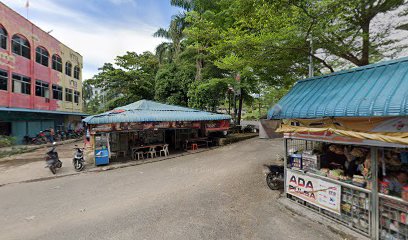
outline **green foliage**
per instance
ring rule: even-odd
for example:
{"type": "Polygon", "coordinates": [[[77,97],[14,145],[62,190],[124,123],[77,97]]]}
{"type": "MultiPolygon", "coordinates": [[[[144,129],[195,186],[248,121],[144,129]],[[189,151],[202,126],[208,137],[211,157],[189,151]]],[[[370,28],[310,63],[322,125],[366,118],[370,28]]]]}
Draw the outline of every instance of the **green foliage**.
{"type": "Polygon", "coordinates": [[[16,138],[14,137],[2,135],[0,135],[0,147],[8,147],[14,145],[15,145],[16,142],[16,138]]]}
{"type": "Polygon", "coordinates": [[[195,108],[206,110],[210,110],[215,112],[218,106],[219,106],[224,102],[226,95],[227,90],[229,86],[233,80],[231,79],[221,79],[215,78],[210,80],[207,82],[195,82],[191,85],[188,93],[189,101],[189,106],[195,108]]]}
{"type": "Polygon", "coordinates": [[[102,89],[106,100],[106,109],[110,109],[132,103],[142,99],[153,99],[155,94],[155,78],[159,65],[157,57],[150,52],[146,52],[139,54],[132,52],[127,52],[125,55],[116,57],[114,64],[110,63],[106,63],[99,69],[99,73],[95,75],[92,79],[88,80],[92,86],[102,89]]]}
{"type": "Polygon", "coordinates": [[[290,87],[284,88],[269,87],[265,89],[263,95],[261,96],[261,100],[263,103],[264,104],[268,106],[272,106],[276,104],[281,98],[287,94],[290,89],[290,87]]]}
{"type": "Polygon", "coordinates": [[[174,104],[183,106],[187,106],[188,102],[188,90],[190,85],[194,80],[194,66],[185,64],[186,65],[178,65],[174,63],[169,63],[171,64],[162,65],[156,76],[155,95],[155,100],[166,103],[170,104],[174,104]]]}
{"type": "Polygon", "coordinates": [[[159,28],[153,35],[155,37],[159,37],[164,38],[172,42],[164,42],[160,44],[156,47],[156,55],[159,59],[159,64],[166,63],[170,63],[177,58],[182,49],[182,45],[181,43],[184,37],[183,31],[186,26],[185,18],[184,14],[174,15],[171,21],[168,29],[159,28]]]}
{"type": "Polygon", "coordinates": [[[246,118],[256,119],[265,115],[268,108],[274,104],[285,94],[295,81],[308,76],[309,57],[312,57],[316,75],[355,66],[361,66],[388,57],[393,57],[405,46],[394,37],[400,22],[395,20],[385,25],[379,18],[385,13],[398,10],[397,19],[408,16],[408,7],[407,0],[300,0],[296,1],[288,0],[170,0],[171,5],[180,7],[183,11],[171,19],[167,28],[160,28],[153,35],[167,40],[157,46],[155,54],[148,52],[141,54],[129,52],[123,56],[118,56],[113,63],[106,63],[84,88],[84,100],[88,112],[93,113],[123,105],[142,99],[154,99],[161,102],[215,111],[218,107],[228,105],[227,89],[229,85],[236,94],[240,92],[246,109],[246,118]],[[88,96],[89,87],[103,88],[104,96],[88,96]],[[313,52],[309,47],[313,40],[313,52]],[[239,75],[240,81],[233,80],[239,75]]]}
{"type": "MultiPolygon", "coordinates": [[[[373,61],[377,61],[385,56],[396,53],[400,41],[393,37],[397,32],[395,31],[398,26],[398,21],[391,21],[387,24],[381,21],[374,21],[375,18],[383,17],[383,14],[397,9],[404,10],[408,9],[406,0],[379,1],[375,0],[328,0],[320,1],[312,0],[290,1],[280,1],[286,6],[290,6],[292,12],[297,10],[298,14],[291,17],[294,24],[302,27],[305,38],[313,38],[315,48],[324,50],[327,55],[331,55],[358,66],[366,65],[373,61]]],[[[401,11],[401,17],[406,16],[406,12],[401,11]]],[[[316,56],[316,59],[322,62],[322,59],[316,56]]]]}

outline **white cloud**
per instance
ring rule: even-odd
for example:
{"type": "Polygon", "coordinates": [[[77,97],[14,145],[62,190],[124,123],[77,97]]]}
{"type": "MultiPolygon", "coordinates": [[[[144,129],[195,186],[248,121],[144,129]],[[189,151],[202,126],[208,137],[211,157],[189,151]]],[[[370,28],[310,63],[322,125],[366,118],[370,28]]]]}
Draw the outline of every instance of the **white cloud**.
{"type": "MultiPolygon", "coordinates": [[[[51,34],[53,36],[69,47],[78,52],[84,57],[83,80],[90,78],[97,72],[97,68],[102,66],[106,62],[112,62],[116,56],[125,54],[127,50],[139,53],[146,51],[154,51],[155,47],[163,40],[158,38],[153,38],[152,33],[159,27],[147,25],[137,19],[133,19],[133,23],[118,24],[118,22],[95,18],[85,15],[68,8],[58,5],[52,0],[30,0],[29,15],[31,21],[44,30],[48,31],[53,30],[51,34]]],[[[26,0],[3,0],[4,3],[24,16],[26,0]]],[[[108,0],[117,4],[130,3],[135,1],[129,0],[108,0]]]]}
{"type": "Polygon", "coordinates": [[[108,0],[112,3],[118,5],[125,4],[129,4],[136,5],[136,1],[134,0],[108,0]]]}
{"type": "Polygon", "coordinates": [[[80,31],[74,26],[60,26],[50,25],[46,22],[38,22],[40,26],[43,26],[47,29],[54,29],[51,35],[62,41],[62,42],[82,55],[84,59],[83,79],[87,79],[91,77],[97,72],[97,68],[101,66],[106,62],[112,62],[115,57],[123,54],[127,51],[134,51],[138,53],[141,53],[145,51],[154,51],[155,47],[163,40],[152,37],[153,28],[149,28],[131,29],[124,26],[112,28],[106,25],[103,26],[90,24],[81,27],[80,31]],[[82,28],[86,28],[90,31],[82,31],[82,28]]]}

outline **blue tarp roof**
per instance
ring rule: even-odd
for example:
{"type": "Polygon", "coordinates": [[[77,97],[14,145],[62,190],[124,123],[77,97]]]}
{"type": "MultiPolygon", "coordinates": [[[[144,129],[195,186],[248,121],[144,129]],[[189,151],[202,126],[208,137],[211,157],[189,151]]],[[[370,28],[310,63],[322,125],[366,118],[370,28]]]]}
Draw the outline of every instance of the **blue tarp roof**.
{"type": "Polygon", "coordinates": [[[212,113],[179,106],[169,105],[147,100],[141,100],[134,103],[124,106],[116,108],[113,110],[100,114],[87,117],[83,121],[89,124],[103,124],[125,122],[153,122],[176,121],[200,121],[223,120],[231,119],[232,118],[228,115],[212,113]]]}
{"type": "Polygon", "coordinates": [[[385,116],[408,116],[408,58],[402,58],[397,60],[388,61],[351,69],[330,74],[298,81],[290,91],[273,107],[268,111],[268,119],[312,118],[333,117],[362,117],[385,116]]]}

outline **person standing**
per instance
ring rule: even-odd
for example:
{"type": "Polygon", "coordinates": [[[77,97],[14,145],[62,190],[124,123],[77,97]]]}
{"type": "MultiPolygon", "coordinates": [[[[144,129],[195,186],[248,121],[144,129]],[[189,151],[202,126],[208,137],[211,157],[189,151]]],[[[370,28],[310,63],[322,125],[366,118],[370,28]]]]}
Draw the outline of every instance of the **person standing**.
{"type": "Polygon", "coordinates": [[[48,138],[51,143],[55,142],[54,141],[55,132],[53,128],[50,128],[49,131],[50,133],[48,138]]]}

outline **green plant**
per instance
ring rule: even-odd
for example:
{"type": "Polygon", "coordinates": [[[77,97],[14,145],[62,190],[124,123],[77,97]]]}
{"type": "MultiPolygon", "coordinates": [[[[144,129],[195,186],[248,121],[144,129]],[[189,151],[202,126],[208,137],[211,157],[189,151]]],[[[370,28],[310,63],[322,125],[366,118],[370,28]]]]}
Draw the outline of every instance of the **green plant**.
{"type": "Polygon", "coordinates": [[[0,147],[6,147],[10,146],[15,145],[16,141],[16,138],[14,137],[2,135],[0,135],[0,147]]]}

